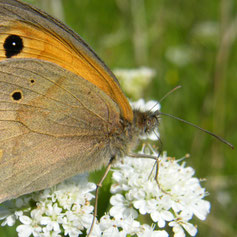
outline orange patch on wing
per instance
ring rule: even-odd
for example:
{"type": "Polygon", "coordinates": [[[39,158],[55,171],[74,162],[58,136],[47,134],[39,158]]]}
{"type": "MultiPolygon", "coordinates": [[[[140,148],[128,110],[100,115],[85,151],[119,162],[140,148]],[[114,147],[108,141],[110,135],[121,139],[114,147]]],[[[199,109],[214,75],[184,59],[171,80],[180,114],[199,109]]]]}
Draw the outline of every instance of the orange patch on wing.
{"type": "MultiPolygon", "coordinates": [[[[78,50],[68,42],[64,42],[51,32],[48,32],[47,29],[42,30],[20,22],[13,22],[11,26],[6,27],[6,32],[0,32],[0,42],[2,46],[5,40],[9,35],[14,34],[22,37],[24,46],[23,50],[13,58],[37,58],[55,63],[89,81],[105,92],[109,96],[117,103],[124,118],[131,122],[133,119],[133,111],[127,99],[118,85],[107,71],[92,58],[82,50],[78,50]]],[[[3,48],[0,51],[0,60],[6,59],[5,52],[3,48]]]]}

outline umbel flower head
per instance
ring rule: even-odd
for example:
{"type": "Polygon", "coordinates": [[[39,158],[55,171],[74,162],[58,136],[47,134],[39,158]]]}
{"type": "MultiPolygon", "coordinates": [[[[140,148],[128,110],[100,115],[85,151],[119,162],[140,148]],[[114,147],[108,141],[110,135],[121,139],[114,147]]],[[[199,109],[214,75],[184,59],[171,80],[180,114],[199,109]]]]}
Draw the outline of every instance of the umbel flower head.
{"type": "MultiPolygon", "coordinates": [[[[204,188],[201,187],[199,179],[194,177],[195,170],[190,167],[187,167],[183,159],[176,160],[163,153],[159,158],[158,163],[154,163],[154,160],[150,159],[126,157],[114,166],[112,170],[112,178],[110,190],[110,208],[104,215],[96,220],[91,236],[96,237],[96,236],[117,237],[130,235],[131,236],[151,236],[164,237],[168,236],[167,228],[172,230],[174,236],[178,237],[187,235],[195,236],[197,232],[197,228],[191,222],[193,215],[204,221],[210,209],[210,203],[204,199],[207,193],[204,188]],[[158,183],[156,179],[156,164],[158,164],[158,183]]],[[[88,175],[84,174],[69,179],[51,188],[31,194],[3,203],[0,210],[1,226],[7,225],[11,226],[15,224],[18,235],[23,237],[34,236],[86,236],[90,229],[93,218],[94,207],[92,203],[96,186],[94,183],[88,182],[88,175]]],[[[158,157],[157,152],[148,144],[143,146],[139,154],[146,154],[158,157]]],[[[143,103],[145,101],[140,101],[136,106],[148,105],[151,109],[156,102],[143,103]]],[[[155,135],[150,137],[154,139],[155,135]]]]}
{"type": "Polygon", "coordinates": [[[130,69],[114,69],[113,71],[119,81],[121,86],[128,97],[134,99],[132,100],[136,100],[142,97],[144,93],[144,89],[147,88],[155,74],[156,74],[155,70],[145,67],[140,67],[142,68],[130,69]]]}

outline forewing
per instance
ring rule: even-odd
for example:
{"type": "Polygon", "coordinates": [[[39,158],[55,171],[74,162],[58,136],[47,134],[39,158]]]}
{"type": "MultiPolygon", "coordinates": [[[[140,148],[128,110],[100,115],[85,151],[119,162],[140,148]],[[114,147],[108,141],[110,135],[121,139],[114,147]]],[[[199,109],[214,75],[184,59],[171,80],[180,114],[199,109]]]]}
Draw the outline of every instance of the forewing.
{"type": "Polygon", "coordinates": [[[133,117],[133,112],[125,96],[122,91],[116,78],[109,69],[79,36],[65,25],[59,21],[45,13],[24,3],[13,0],[0,0],[0,60],[4,60],[8,57],[21,58],[36,58],[55,63],[68,70],[89,81],[105,92],[109,96],[117,103],[124,118],[131,122],[133,117]],[[22,49],[17,53],[13,55],[8,55],[4,45],[9,37],[13,35],[19,37],[23,45],[22,49]]]}

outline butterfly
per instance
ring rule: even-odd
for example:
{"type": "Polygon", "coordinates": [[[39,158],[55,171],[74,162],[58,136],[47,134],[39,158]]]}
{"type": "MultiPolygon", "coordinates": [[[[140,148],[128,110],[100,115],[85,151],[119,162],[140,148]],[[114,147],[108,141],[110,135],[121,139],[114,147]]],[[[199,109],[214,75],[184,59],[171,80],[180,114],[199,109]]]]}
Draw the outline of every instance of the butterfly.
{"type": "Polygon", "coordinates": [[[45,13],[17,0],[0,0],[0,130],[0,202],[18,197],[25,194],[50,187],[76,174],[101,168],[112,160],[116,160],[128,154],[135,148],[140,136],[151,133],[159,124],[158,114],[150,111],[143,112],[138,110],[133,110],[121,89],[118,81],[112,72],[84,41],[74,32],[62,23],[45,13]]]}

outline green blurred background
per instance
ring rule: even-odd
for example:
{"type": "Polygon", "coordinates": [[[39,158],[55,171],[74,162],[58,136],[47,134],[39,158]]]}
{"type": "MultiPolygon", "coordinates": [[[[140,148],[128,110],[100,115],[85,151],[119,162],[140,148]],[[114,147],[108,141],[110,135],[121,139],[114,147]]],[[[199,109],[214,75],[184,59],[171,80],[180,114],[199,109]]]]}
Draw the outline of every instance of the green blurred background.
{"type": "MultiPolygon", "coordinates": [[[[237,147],[237,115],[236,111],[237,99],[237,1],[233,0],[178,0],[174,1],[168,0],[44,0],[28,1],[61,19],[81,35],[84,40],[92,47],[111,69],[120,68],[135,68],[146,66],[155,69],[156,75],[144,92],[143,98],[158,100],[166,93],[177,85],[182,85],[182,88],[162,102],[162,111],[172,114],[192,122],[217,134],[223,136],[237,147]]],[[[205,222],[199,222],[197,218],[193,220],[198,226],[198,236],[232,237],[237,235],[237,152],[222,144],[205,133],[174,120],[164,117],[161,122],[160,129],[163,149],[168,151],[168,155],[180,158],[186,153],[191,153],[191,158],[186,162],[195,169],[197,177],[208,179],[202,184],[210,194],[206,199],[210,201],[212,205],[211,212],[205,222]]],[[[0,236],[17,236],[13,228],[1,227],[0,236]]]]}

